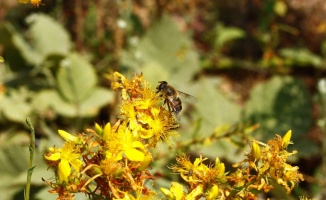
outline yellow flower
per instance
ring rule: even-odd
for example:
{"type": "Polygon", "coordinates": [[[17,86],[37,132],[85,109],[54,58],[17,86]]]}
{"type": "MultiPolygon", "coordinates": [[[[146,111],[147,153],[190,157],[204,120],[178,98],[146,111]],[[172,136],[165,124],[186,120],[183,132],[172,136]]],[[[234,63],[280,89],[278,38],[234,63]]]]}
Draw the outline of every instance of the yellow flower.
{"type": "Polygon", "coordinates": [[[144,79],[142,75],[136,75],[130,80],[122,75],[116,72],[113,76],[118,80],[112,83],[112,89],[122,89],[122,103],[120,111],[121,117],[127,122],[130,129],[134,137],[138,138],[139,141],[145,139],[149,148],[155,147],[157,143],[163,139],[168,142],[168,137],[173,136],[175,137],[179,135],[177,133],[174,129],[178,127],[175,117],[167,110],[161,106],[161,99],[151,87],[149,83],[144,79]]]}
{"type": "Polygon", "coordinates": [[[224,163],[221,163],[217,158],[215,163],[216,163],[215,167],[208,166],[203,163],[208,158],[202,158],[202,156],[201,155],[198,159],[197,157],[193,163],[190,162],[189,157],[185,156],[180,156],[176,158],[177,162],[177,165],[172,166],[171,169],[175,172],[180,173],[180,176],[190,185],[190,189],[194,189],[198,187],[200,185],[204,187],[202,188],[207,188],[213,184],[216,184],[225,182],[225,168],[224,163]]]}
{"type": "Polygon", "coordinates": [[[184,187],[180,184],[176,182],[172,182],[171,185],[170,190],[163,188],[161,188],[162,193],[165,195],[168,200],[182,200],[184,195],[183,188],[184,187]]]}
{"type": "Polygon", "coordinates": [[[68,182],[68,178],[72,171],[71,166],[75,169],[74,170],[80,171],[80,169],[82,166],[82,162],[80,159],[81,155],[77,152],[76,151],[75,145],[72,143],[65,143],[62,149],[60,147],[59,149],[53,148],[49,148],[50,152],[46,155],[44,156],[46,160],[53,161],[59,161],[58,168],[58,174],[60,182],[68,182]]]}
{"type": "Polygon", "coordinates": [[[107,146],[108,150],[106,152],[106,156],[109,157],[114,157],[114,160],[118,161],[121,160],[125,155],[128,160],[133,161],[144,161],[147,151],[144,146],[142,142],[138,141],[133,135],[128,127],[126,122],[123,122],[115,132],[111,130],[112,131],[106,130],[104,131],[104,135],[106,135],[106,138],[110,138],[105,142],[107,142],[107,146]]]}

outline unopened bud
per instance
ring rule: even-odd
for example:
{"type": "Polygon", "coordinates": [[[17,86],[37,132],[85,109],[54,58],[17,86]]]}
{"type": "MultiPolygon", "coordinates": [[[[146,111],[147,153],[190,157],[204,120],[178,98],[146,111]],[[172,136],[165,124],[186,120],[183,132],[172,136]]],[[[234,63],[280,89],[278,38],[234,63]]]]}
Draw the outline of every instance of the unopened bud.
{"type": "Polygon", "coordinates": [[[282,144],[282,148],[286,148],[291,142],[290,139],[291,141],[292,131],[293,130],[289,130],[283,137],[282,144]]]}
{"type": "Polygon", "coordinates": [[[259,159],[261,156],[261,149],[258,143],[254,141],[253,143],[252,141],[251,149],[251,153],[255,159],[259,159]]]}

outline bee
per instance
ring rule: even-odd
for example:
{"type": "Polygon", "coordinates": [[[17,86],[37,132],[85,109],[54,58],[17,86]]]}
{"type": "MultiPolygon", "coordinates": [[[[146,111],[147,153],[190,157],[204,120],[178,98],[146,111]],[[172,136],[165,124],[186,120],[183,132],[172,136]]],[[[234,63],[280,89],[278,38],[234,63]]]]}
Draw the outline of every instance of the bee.
{"type": "Polygon", "coordinates": [[[156,93],[160,93],[160,96],[164,98],[165,98],[163,105],[167,104],[169,112],[172,114],[177,116],[181,111],[182,109],[182,103],[180,97],[181,97],[187,101],[190,102],[194,103],[198,100],[194,97],[190,95],[183,92],[177,90],[166,82],[167,81],[160,81],[158,86],[156,87],[157,91],[156,93]]]}

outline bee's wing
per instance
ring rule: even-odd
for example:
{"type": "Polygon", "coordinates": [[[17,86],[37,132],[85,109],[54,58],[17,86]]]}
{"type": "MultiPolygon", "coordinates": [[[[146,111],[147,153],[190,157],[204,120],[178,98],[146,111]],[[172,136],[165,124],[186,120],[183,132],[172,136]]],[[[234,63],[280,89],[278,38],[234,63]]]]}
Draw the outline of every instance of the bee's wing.
{"type": "Polygon", "coordinates": [[[179,91],[178,92],[179,94],[182,98],[183,99],[188,102],[191,103],[196,103],[197,101],[197,99],[193,96],[183,92],[179,91]]]}

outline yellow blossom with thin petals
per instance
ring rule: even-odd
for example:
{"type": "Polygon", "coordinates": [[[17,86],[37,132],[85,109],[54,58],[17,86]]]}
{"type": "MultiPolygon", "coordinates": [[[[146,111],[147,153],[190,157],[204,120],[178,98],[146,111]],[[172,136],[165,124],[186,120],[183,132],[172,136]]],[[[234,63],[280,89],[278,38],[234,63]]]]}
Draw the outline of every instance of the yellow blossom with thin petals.
{"type": "Polygon", "coordinates": [[[65,143],[65,144],[61,150],[61,148],[57,149],[53,148],[49,148],[50,152],[46,155],[44,156],[46,160],[53,161],[59,161],[58,168],[58,174],[60,182],[68,182],[68,177],[71,173],[71,167],[75,168],[74,169],[74,170],[79,171],[83,164],[81,160],[80,159],[81,155],[77,152],[76,151],[75,145],[72,143],[65,143]]]}
{"type": "Polygon", "coordinates": [[[170,190],[163,188],[161,188],[161,190],[168,200],[182,200],[184,196],[183,186],[180,184],[176,182],[172,182],[171,185],[170,190]]]}

